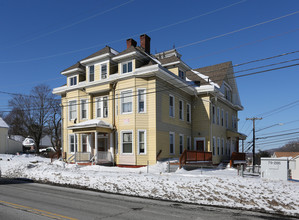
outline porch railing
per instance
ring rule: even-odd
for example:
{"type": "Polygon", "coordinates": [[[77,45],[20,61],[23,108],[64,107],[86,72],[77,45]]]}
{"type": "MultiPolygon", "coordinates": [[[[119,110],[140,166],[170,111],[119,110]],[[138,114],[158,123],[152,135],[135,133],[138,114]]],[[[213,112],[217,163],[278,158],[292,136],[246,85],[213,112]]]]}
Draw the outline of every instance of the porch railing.
{"type": "Polygon", "coordinates": [[[212,152],[206,152],[194,151],[184,150],[184,151],[181,156],[179,161],[180,163],[180,168],[184,165],[189,162],[211,162],[212,160],[212,152]]]}
{"type": "Polygon", "coordinates": [[[86,162],[89,162],[91,158],[91,153],[89,152],[76,152],[75,155],[75,161],[78,162],[84,162],[82,161],[86,162]]]}
{"type": "Polygon", "coordinates": [[[103,151],[98,151],[97,154],[97,161],[98,163],[102,163],[113,162],[113,160],[111,152],[103,151]]]}

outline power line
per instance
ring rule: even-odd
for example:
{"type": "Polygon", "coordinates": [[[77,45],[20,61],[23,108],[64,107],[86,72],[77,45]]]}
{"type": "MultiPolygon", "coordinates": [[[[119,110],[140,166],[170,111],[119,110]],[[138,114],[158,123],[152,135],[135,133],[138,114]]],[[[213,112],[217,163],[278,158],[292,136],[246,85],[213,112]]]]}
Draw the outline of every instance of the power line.
{"type": "Polygon", "coordinates": [[[15,63],[20,63],[25,62],[36,61],[65,55],[79,52],[95,48],[100,46],[107,45],[114,43],[120,42],[129,38],[137,37],[138,36],[144,33],[150,33],[154,32],[170,27],[187,22],[216,12],[226,9],[233,6],[244,2],[248,0],[243,0],[220,8],[207,12],[203,14],[191,17],[187,19],[184,19],[180,21],[154,29],[140,33],[132,35],[128,37],[108,42],[95,45],[75,50],[65,52],[51,55],[47,56],[34,58],[22,60],[6,61],[0,61],[0,64],[15,63]]]}

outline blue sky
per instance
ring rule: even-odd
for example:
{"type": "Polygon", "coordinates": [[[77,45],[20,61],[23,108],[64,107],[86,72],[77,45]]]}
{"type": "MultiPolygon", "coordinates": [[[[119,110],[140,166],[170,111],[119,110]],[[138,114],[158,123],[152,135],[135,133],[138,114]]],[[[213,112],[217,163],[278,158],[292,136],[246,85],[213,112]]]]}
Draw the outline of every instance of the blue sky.
{"type": "MultiPolygon", "coordinates": [[[[299,13],[289,14],[299,11],[299,0],[220,0],[200,1],[196,0],[178,1],[112,0],[62,0],[41,1],[37,0],[27,1],[0,1],[0,10],[1,31],[0,40],[0,58],[1,72],[0,91],[28,94],[31,88],[40,83],[47,83],[52,88],[65,84],[65,79],[60,72],[85,57],[107,45],[119,51],[126,49],[126,39],[132,37],[139,43],[139,34],[146,33],[151,37],[151,53],[172,49],[174,45],[182,55],[182,59],[192,68],[196,68],[228,61],[232,61],[234,65],[254,60],[299,50],[299,13]],[[285,15],[290,15],[283,18],[272,21],[271,20],[285,15]],[[225,34],[237,30],[241,30],[231,34],[225,34]]],[[[236,79],[238,84],[239,91],[244,110],[239,113],[239,131],[249,135],[253,124],[245,121],[246,117],[261,116],[268,116],[264,113],[299,100],[299,81],[298,66],[278,70],[236,79]]],[[[257,130],[279,123],[285,123],[284,125],[271,127],[257,133],[257,136],[282,130],[299,128],[299,102],[293,105],[287,106],[257,122],[257,130]]],[[[266,61],[235,67],[235,72],[285,61],[291,62],[260,69],[237,73],[236,75],[295,64],[299,62],[289,60],[298,59],[299,52],[266,61]]],[[[7,110],[7,100],[11,97],[0,93],[0,110],[7,110]]],[[[259,145],[258,148],[264,149],[281,146],[283,142],[259,145]]],[[[277,137],[277,139],[289,138],[294,136],[277,137]]],[[[276,140],[268,138],[269,142],[276,140]]]]}

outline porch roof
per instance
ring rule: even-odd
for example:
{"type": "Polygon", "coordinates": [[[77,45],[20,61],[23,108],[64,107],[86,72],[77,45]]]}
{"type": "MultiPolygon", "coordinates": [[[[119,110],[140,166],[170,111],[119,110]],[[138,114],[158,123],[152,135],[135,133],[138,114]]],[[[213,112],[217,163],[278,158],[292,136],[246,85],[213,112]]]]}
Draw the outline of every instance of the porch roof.
{"type": "Polygon", "coordinates": [[[94,128],[96,131],[96,128],[100,128],[111,129],[112,131],[113,127],[111,124],[110,124],[99,119],[91,119],[93,120],[88,120],[68,127],[68,130],[85,129],[90,128],[88,129],[94,128]]]}
{"type": "Polygon", "coordinates": [[[227,137],[237,137],[241,140],[244,140],[248,137],[244,134],[240,133],[236,131],[234,131],[227,129],[226,132],[227,137]]]}

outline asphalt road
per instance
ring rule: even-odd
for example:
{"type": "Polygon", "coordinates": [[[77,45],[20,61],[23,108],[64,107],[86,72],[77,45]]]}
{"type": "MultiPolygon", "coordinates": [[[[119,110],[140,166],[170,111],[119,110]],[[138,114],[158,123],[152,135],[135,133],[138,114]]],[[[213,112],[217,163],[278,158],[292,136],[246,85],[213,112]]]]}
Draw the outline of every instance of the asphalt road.
{"type": "Polygon", "coordinates": [[[102,193],[85,190],[74,189],[35,183],[12,179],[0,178],[0,220],[15,220],[19,219],[28,220],[58,219],[67,220],[82,219],[86,220],[91,219],[157,219],[173,220],[177,219],[181,220],[186,219],[215,219],[219,220],[226,219],[236,219],[240,220],[253,219],[280,219],[293,219],[280,216],[270,215],[246,211],[186,204],[153,200],[102,193]]]}

